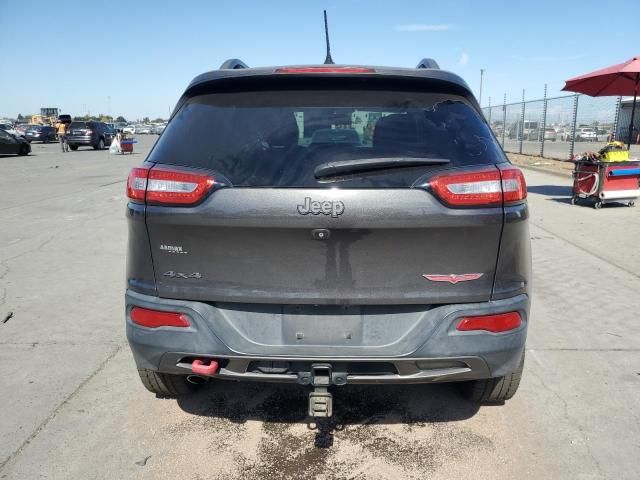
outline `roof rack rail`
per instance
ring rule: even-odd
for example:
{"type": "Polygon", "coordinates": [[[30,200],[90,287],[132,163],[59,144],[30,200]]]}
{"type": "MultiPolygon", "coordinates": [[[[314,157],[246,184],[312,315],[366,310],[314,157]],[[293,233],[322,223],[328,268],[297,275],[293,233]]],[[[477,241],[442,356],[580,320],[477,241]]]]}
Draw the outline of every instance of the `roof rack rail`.
{"type": "Polygon", "coordinates": [[[418,69],[440,69],[439,65],[438,64],[434,59],[428,58],[423,58],[418,64],[416,67],[418,69]]]}
{"type": "Polygon", "coordinates": [[[245,63],[238,59],[233,58],[225,61],[219,68],[222,69],[244,69],[249,68],[245,63]]]}

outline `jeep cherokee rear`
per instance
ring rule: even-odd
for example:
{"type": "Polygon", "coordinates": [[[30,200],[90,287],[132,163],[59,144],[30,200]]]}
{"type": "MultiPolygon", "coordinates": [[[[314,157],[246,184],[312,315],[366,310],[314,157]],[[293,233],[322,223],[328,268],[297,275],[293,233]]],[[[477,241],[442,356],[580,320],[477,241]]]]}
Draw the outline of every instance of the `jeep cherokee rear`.
{"type": "Polygon", "coordinates": [[[482,116],[478,104],[462,78],[435,68],[406,69],[379,67],[312,66],[251,69],[236,61],[194,79],[182,96],[167,127],[141,168],[132,169],[127,186],[129,236],[126,303],[127,334],[144,386],[159,395],[182,395],[207,378],[300,383],[315,388],[310,397],[310,415],[331,415],[331,396],[326,387],[348,383],[458,382],[477,401],[504,401],[515,394],[522,370],[529,311],[530,256],[525,182],[521,173],[509,163],[482,116]]]}

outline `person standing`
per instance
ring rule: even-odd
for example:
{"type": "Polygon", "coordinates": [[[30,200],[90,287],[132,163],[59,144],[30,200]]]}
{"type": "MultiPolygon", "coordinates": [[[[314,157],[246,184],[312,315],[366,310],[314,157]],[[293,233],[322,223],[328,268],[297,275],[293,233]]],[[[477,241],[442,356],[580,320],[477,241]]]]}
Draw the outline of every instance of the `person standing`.
{"type": "Polygon", "coordinates": [[[67,152],[69,151],[68,147],[67,138],[67,124],[63,122],[62,122],[58,124],[57,130],[57,134],[61,145],[62,151],[63,152],[67,152]]]}

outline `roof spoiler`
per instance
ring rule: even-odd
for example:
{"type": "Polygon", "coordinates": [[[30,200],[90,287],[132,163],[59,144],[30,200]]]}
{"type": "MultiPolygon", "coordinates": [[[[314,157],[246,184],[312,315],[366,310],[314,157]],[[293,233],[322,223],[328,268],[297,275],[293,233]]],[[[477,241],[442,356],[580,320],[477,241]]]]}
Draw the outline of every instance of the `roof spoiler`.
{"type": "Polygon", "coordinates": [[[438,64],[434,59],[428,58],[423,58],[418,64],[416,67],[418,69],[440,69],[439,65],[438,64]]]}
{"type": "Polygon", "coordinates": [[[245,63],[238,59],[232,58],[234,59],[229,59],[224,62],[219,68],[220,69],[244,69],[249,68],[245,63]]]}

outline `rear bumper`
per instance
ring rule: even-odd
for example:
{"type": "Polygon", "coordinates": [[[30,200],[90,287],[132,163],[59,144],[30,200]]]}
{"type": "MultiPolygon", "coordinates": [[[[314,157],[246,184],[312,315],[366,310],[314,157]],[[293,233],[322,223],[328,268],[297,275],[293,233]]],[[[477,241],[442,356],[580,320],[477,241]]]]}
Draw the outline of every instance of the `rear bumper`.
{"type": "Polygon", "coordinates": [[[67,143],[71,145],[84,145],[82,146],[92,145],[98,142],[94,142],[94,139],[90,136],[67,136],[66,139],[67,143]]]}
{"type": "Polygon", "coordinates": [[[164,299],[128,291],[126,295],[126,327],[128,340],[138,366],[166,373],[189,374],[191,361],[195,358],[216,358],[222,367],[216,377],[242,381],[299,382],[299,374],[309,370],[312,363],[331,363],[334,372],[344,373],[345,383],[418,383],[467,380],[503,376],[517,369],[525,344],[529,315],[529,298],[525,295],[489,302],[412,308],[411,312],[366,314],[365,310],[355,315],[344,336],[342,326],[333,325],[334,337],[316,316],[313,324],[304,325],[254,305],[221,306],[198,302],[164,299]],[[495,334],[483,331],[459,332],[455,328],[460,318],[467,315],[484,315],[518,310],[523,320],[519,328],[505,333],[495,334]],[[158,310],[181,312],[188,315],[191,326],[186,328],[164,327],[152,329],[135,325],[130,318],[130,310],[136,306],[158,310]]]}

